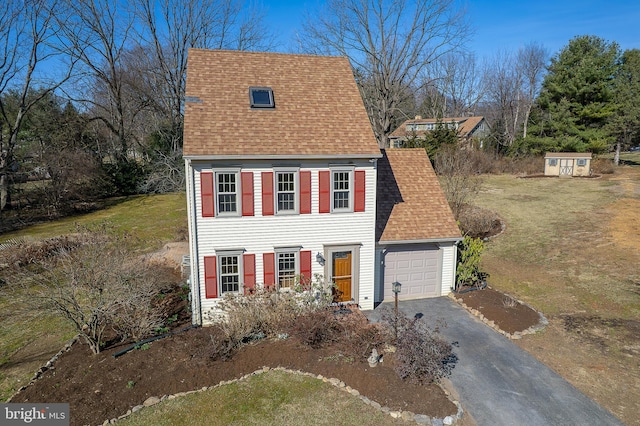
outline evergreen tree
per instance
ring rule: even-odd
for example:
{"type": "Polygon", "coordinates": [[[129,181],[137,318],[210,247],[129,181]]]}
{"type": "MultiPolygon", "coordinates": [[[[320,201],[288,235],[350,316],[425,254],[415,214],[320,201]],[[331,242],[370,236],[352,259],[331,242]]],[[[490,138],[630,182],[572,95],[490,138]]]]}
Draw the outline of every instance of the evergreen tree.
{"type": "Polygon", "coordinates": [[[406,148],[424,148],[433,165],[436,155],[440,149],[446,146],[453,146],[459,141],[459,134],[457,130],[438,120],[434,129],[434,130],[425,132],[425,133],[421,138],[415,135],[408,137],[403,146],[406,148]]]}
{"type": "Polygon", "coordinates": [[[609,120],[616,112],[617,106],[614,100],[614,81],[619,65],[620,53],[618,45],[614,42],[610,43],[596,36],[580,36],[575,38],[552,59],[542,86],[542,90],[537,102],[541,113],[541,120],[530,128],[531,134],[525,143],[533,150],[543,147],[556,151],[581,151],[602,152],[607,151],[614,139],[607,124],[609,120]]]}
{"type": "Polygon", "coordinates": [[[616,143],[614,161],[618,164],[621,149],[640,144],[640,49],[632,49],[624,52],[622,56],[621,65],[615,79],[615,101],[618,106],[616,113],[610,121],[610,129],[612,133],[616,138],[616,143]]]}

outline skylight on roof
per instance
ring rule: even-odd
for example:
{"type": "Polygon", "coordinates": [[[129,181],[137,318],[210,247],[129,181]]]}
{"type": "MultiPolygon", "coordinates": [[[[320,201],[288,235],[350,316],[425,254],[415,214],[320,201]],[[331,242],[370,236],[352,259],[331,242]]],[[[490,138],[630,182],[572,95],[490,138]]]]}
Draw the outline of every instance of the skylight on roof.
{"type": "Polygon", "coordinates": [[[275,108],[273,93],[272,89],[269,87],[249,87],[250,104],[252,108],[275,108]]]}

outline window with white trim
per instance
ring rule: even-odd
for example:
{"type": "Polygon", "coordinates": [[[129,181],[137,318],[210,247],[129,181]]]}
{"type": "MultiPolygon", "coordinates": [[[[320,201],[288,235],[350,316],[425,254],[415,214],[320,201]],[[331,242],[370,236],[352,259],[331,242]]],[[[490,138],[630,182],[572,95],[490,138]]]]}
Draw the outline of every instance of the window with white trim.
{"type": "Polygon", "coordinates": [[[586,166],[586,159],[577,159],[577,166],[586,166]]]}
{"type": "Polygon", "coordinates": [[[352,209],[351,202],[352,197],[351,192],[352,188],[351,181],[352,172],[348,170],[339,170],[335,171],[332,171],[332,189],[333,211],[349,211],[352,209]]]}
{"type": "Polygon", "coordinates": [[[216,206],[218,215],[237,215],[239,211],[238,204],[239,194],[239,174],[236,172],[216,172],[216,206]]]}
{"type": "Polygon", "coordinates": [[[298,258],[298,251],[276,251],[276,275],[277,273],[276,281],[278,285],[278,288],[294,288],[296,277],[299,273],[298,258]]]}
{"type": "Polygon", "coordinates": [[[219,278],[221,294],[228,293],[236,293],[240,291],[240,277],[241,273],[240,262],[240,255],[219,255],[219,267],[220,269],[219,278]]]}
{"type": "Polygon", "coordinates": [[[275,173],[276,185],[276,211],[279,213],[296,213],[297,211],[296,191],[297,183],[297,173],[293,171],[278,171],[275,173]]]}
{"type": "Polygon", "coordinates": [[[557,167],[557,159],[549,159],[549,166],[555,167],[556,165],[557,167]]]}

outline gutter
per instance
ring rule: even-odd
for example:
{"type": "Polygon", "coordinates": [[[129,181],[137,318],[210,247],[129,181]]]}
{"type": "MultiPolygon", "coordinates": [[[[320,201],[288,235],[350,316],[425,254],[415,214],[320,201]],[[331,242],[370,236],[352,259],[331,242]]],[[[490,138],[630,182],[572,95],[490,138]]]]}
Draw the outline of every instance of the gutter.
{"type": "Polygon", "coordinates": [[[417,244],[432,243],[438,243],[449,242],[458,243],[464,239],[461,237],[452,237],[448,238],[437,238],[429,239],[407,240],[385,241],[378,241],[377,245],[381,246],[398,245],[417,244]]]}
{"type": "Polygon", "coordinates": [[[224,160],[308,160],[331,159],[373,159],[382,158],[383,154],[379,153],[371,154],[320,154],[302,155],[298,154],[284,155],[273,154],[257,155],[183,155],[183,158],[190,161],[201,161],[224,160]]]}

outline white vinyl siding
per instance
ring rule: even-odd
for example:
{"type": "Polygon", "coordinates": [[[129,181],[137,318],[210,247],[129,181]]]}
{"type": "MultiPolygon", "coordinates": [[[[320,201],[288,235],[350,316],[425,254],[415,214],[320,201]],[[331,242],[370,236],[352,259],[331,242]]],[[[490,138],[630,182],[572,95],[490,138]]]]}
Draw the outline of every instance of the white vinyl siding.
{"type": "Polygon", "coordinates": [[[455,286],[455,282],[457,258],[457,249],[454,243],[440,243],[440,249],[442,253],[442,281],[441,294],[446,295],[450,293],[455,286]]]}
{"type": "MultiPolygon", "coordinates": [[[[242,247],[247,254],[255,254],[256,264],[256,283],[259,288],[264,280],[263,253],[277,253],[278,248],[295,246],[312,253],[312,274],[328,275],[327,269],[316,261],[316,253],[325,253],[325,247],[341,245],[359,245],[358,302],[362,309],[373,309],[376,190],[376,171],[374,164],[365,159],[356,161],[345,170],[365,170],[365,212],[334,214],[319,214],[319,170],[334,170],[334,164],[318,161],[301,162],[299,171],[311,171],[311,214],[263,216],[261,172],[276,172],[270,162],[248,162],[242,165],[242,172],[253,172],[255,216],[215,218],[190,217],[198,237],[197,244],[192,244],[192,264],[201,272],[191,274],[199,281],[203,281],[203,256],[216,256],[222,252],[242,247]]],[[[195,173],[187,173],[193,180],[193,204],[190,208],[195,212],[201,211],[200,171],[218,171],[210,162],[192,162],[195,173]]],[[[204,285],[200,285],[200,298],[202,302],[202,317],[218,303],[218,299],[205,299],[204,285]]],[[[240,287],[244,278],[240,274],[240,287]]]]}

